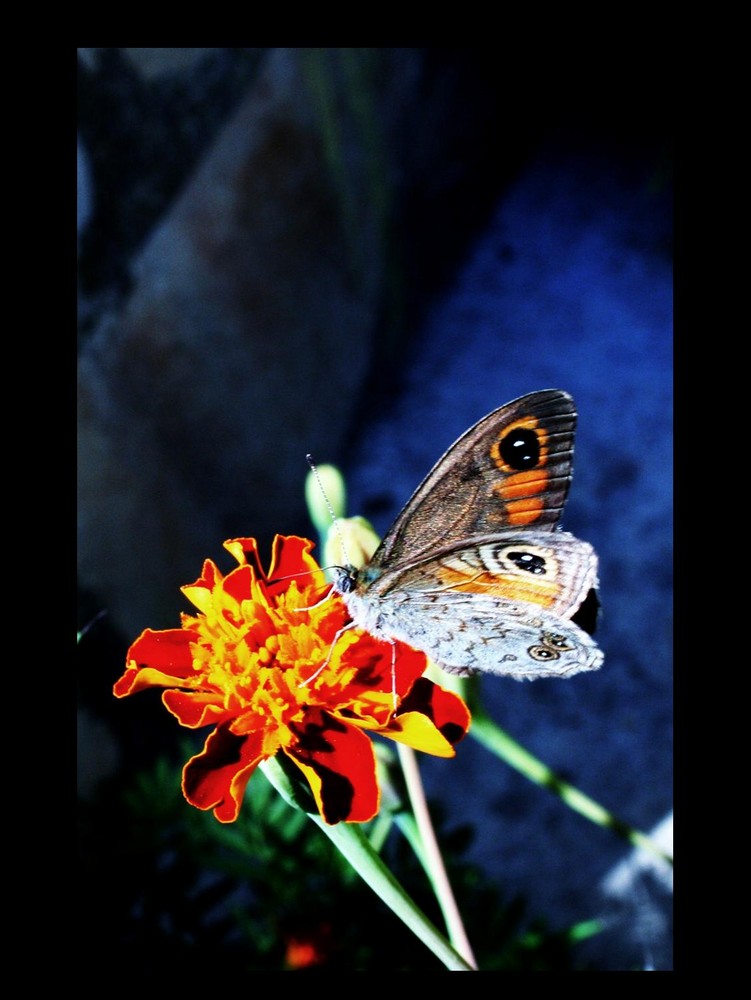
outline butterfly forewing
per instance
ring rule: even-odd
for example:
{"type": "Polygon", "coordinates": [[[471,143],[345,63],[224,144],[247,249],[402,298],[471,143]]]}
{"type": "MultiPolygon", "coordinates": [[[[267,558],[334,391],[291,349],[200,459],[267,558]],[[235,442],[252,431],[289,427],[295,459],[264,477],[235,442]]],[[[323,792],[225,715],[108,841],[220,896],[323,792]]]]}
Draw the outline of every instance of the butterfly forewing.
{"type": "Polygon", "coordinates": [[[529,528],[550,531],[558,525],[570,484],[576,416],[573,399],[561,390],[547,390],[527,395],[486,415],[447,450],[412,496],[379,547],[371,563],[390,566],[411,561],[441,546],[451,545],[476,535],[495,533],[502,530],[529,528]]]}

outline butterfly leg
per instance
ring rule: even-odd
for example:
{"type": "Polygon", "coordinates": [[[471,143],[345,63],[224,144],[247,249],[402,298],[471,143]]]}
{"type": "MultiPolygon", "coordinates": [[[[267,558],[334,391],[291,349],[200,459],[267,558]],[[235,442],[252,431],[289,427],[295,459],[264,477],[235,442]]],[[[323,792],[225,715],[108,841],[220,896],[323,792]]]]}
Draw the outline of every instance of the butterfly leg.
{"type": "Polygon", "coordinates": [[[397,708],[397,703],[396,670],[396,642],[391,642],[392,656],[392,699],[394,712],[397,708]]]}
{"type": "Polygon", "coordinates": [[[331,598],[334,592],[333,590],[329,590],[329,592],[322,598],[318,601],[312,605],[305,607],[300,607],[293,610],[300,612],[307,612],[316,609],[322,605],[331,598]]]}
{"type": "Polygon", "coordinates": [[[350,622],[336,632],[331,644],[326,658],[319,668],[309,677],[299,683],[298,687],[306,686],[316,679],[328,665],[331,659],[336,644],[341,636],[348,630],[355,626],[355,622],[350,622]]]}

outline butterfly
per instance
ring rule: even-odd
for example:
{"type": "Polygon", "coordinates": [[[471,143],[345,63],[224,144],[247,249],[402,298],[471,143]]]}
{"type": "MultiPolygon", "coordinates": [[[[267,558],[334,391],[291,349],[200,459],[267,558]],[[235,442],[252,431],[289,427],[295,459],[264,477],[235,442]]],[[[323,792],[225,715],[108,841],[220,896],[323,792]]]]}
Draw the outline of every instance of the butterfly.
{"type": "Polygon", "coordinates": [[[414,493],[368,562],[359,570],[351,565],[336,568],[333,588],[341,594],[354,624],[382,639],[402,641],[424,652],[446,672],[464,675],[484,673],[508,676],[519,680],[566,676],[600,667],[604,656],[592,638],[599,606],[596,553],[591,545],[558,528],[571,480],[576,409],[570,394],[553,389],[533,392],[494,410],[469,429],[445,452],[414,493]]]}

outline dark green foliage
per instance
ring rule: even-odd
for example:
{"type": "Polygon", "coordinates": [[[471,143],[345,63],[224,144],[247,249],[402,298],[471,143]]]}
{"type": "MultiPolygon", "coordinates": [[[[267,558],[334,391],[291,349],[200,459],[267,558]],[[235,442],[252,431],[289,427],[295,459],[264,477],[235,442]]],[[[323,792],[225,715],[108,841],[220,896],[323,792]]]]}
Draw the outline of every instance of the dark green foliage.
{"type": "MultiPolygon", "coordinates": [[[[287,969],[287,946],[292,939],[313,942],[321,960],[318,969],[348,971],[443,971],[443,965],[384,905],[339,856],[332,844],[305,815],[285,804],[260,773],[250,783],[246,801],[237,823],[225,825],[186,804],[180,792],[179,766],[162,759],[150,770],[142,772],[125,790],[112,785],[93,802],[80,804],[80,941],[88,954],[127,957],[127,974],[176,973],[187,961],[197,977],[219,967],[233,974],[287,969]]],[[[438,816],[437,831],[451,879],[481,970],[565,970],[577,967],[568,936],[547,933],[541,924],[528,925],[521,900],[503,900],[496,886],[489,885],[480,872],[459,860],[469,831],[445,831],[438,816]]],[[[393,828],[384,852],[390,869],[439,928],[443,924],[425,876],[405,839],[393,828]]]]}

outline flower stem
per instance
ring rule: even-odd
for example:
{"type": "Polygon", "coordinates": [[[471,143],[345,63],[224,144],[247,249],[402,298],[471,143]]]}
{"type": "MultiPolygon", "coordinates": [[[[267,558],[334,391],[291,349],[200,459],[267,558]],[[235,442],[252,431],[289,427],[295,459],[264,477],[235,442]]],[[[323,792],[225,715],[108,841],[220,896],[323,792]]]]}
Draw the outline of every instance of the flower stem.
{"type": "Polygon", "coordinates": [[[445,868],[428,809],[415,752],[409,747],[403,744],[397,744],[398,752],[408,791],[424,851],[422,857],[444,917],[451,943],[473,969],[477,968],[476,961],[463,924],[445,868]]]}
{"type": "MultiPolygon", "coordinates": [[[[357,873],[386,904],[440,960],[451,971],[476,971],[451,945],[415,904],[373,849],[359,825],[351,823],[326,824],[318,813],[305,810],[310,818],[319,826],[357,873]]],[[[288,778],[274,757],[261,764],[261,769],[269,781],[286,800],[300,809],[299,802],[288,778]]]]}
{"type": "Polygon", "coordinates": [[[568,806],[598,825],[613,830],[616,834],[637,847],[647,850],[672,867],[673,863],[672,857],[659,848],[650,837],[620,820],[588,796],[562,779],[545,764],[531,754],[511,737],[478,707],[473,707],[470,734],[482,744],[527,778],[558,795],[568,806]]]}

